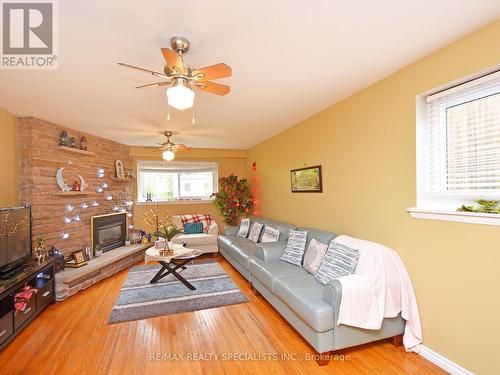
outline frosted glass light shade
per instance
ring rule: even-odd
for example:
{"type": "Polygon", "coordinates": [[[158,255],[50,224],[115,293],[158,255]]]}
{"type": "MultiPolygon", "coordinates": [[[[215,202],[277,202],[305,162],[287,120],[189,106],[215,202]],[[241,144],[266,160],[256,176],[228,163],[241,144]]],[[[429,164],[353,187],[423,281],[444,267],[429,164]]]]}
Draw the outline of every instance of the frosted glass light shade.
{"type": "Polygon", "coordinates": [[[170,150],[167,150],[163,152],[162,156],[164,160],[169,161],[173,160],[175,158],[175,154],[174,152],[170,150]]]}
{"type": "Polygon", "coordinates": [[[169,105],[177,109],[182,110],[192,107],[194,102],[195,93],[191,89],[187,87],[183,84],[179,83],[179,84],[173,86],[167,89],[166,93],[169,105]]]}

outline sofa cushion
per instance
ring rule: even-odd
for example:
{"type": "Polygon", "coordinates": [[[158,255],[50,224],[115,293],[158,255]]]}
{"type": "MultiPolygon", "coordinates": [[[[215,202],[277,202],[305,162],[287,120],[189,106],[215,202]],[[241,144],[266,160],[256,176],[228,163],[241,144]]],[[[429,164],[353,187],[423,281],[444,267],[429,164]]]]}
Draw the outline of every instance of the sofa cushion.
{"type": "Polygon", "coordinates": [[[261,240],[262,243],[268,243],[277,242],[279,238],[279,230],[270,226],[266,225],[264,228],[261,240]]]}
{"type": "Polygon", "coordinates": [[[243,266],[248,270],[249,268],[249,260],[255,255],[257,246],[258,245],[247,239],[239,237],[235,237],[231,239],[231,243],[226,250],[230,255],[234,258],[243,266]]]}
{"type": "Polygon", "coordinates": [[[281,278],[286,276],[299,277],[307,274],[307,272],[302,268],[280,260],[270,261],[266,262],[257,258],[255,258],[250,261],[250,270],[254,278],[255,278],[272,291],[274,283],[281,278]]]}
{"type": "Polygon", "coordinates": [[[330,281],[337,278],[353,274],[356,268],[359,257],[359,250],[355,249],[336,243],[332,241],[329,246],[326,254],[315,276],[317,280],[323,284],[326,284],[330,281]]]}
{"type": "Polygon", "coordinates": [[[245,238],[248,234],[250,226],[250,219],[248,218],[246,218],[241,220],[239,228],[237,234],[237,236],[245,238]]]}
{"type": "Polygon", "coordinates": [[[213,235],[209,235],[204,233],[197,234],[182,234],[175,237],[172,240],[173,243],[180,244],[186,242],[188,247],[192,246],[201,245],[208,245],[217,244],[217,236],[213,235]]]}
{"type": "Polygon", "coordinates": [[[335,233],[322,230],[314,228],[306,227],[300,227],[296,230],[303,231],[307,231],[308,233],[306,247],[307,250],[312,239],[315,239],[320,242],[328,245],[333,239],[337,237],[335,233]]]}
{"type": "Polygon", "coordinates": [[[282,260],[301,267],[305,249],[307,237],[307,231],[291,231],[286,248],[283,254],[280,259],[282,260]]]}
{"type": "Polygon", "coordinates": [[[251,222],[258,222],[264,225],[267,225],[277,229],[280,231],[279,241],[287,241],[290,231],[296,229],[295,225],[284,222],[269,219],[258,216],[250,216],[251,222]]]}
{"type": "Polygon", "coordinates": [[[273,289],[274,294],[278,297],[285,303],[313,329],[317,332],[323,332],[334,329],[335,325],[334,318],[334,311],[333,306],[323,300],[323,291],[325,286],[317,282],[314,276],[306,273],[300,276],[288,276],[282,277],[275,281],[273,289]]]}
{"type": "Polygon", "coordinates": [[[254,222],[250,231],[249,236],[248,234],[248,239],[253,242],[256,243],[259,241],[261,232],[263,227],[263,224],[256,222],[254,222]]]}
{"type": "Polygon", "coordinates": [[[325,255],[328,248],[328,245],[320,242],[315,239],[312,239],[306,251],[303,264],[304,269],[308,272],[314,275],[319,268],[323,260],[325,255]]]}
{"type": "Polygon", "coordinates": [[[186,223],[186,225],[184,227],[184,233],[187,234],[196,234],[203,233],[203,223],[201,222],[195,222],[191,223],[186,223]]]}

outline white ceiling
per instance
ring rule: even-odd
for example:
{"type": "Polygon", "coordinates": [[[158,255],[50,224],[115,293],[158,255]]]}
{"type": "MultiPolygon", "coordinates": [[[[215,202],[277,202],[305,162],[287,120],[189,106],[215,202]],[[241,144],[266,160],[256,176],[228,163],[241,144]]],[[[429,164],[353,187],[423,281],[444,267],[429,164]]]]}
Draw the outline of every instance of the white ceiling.
{"type": "Polygon", "coordinates": [[[58,1],[59,21],[59,68],[55,70],[0,70],[0,107],[20,116],[34,116],[72,128],[128,144],[150,146],[163,139],[158,131],[172,129],[178,134],[173,140],[194,147],[248,148],[287,128],[410,63],[498,18],[500,14],[500,0],[413,0],[348,1],[332,0],[210,0],[155,1],[108,0],[58,1]],[[233,67],[233,76],[216,82],[230,84],[233,92],[223,97],[197,92],[195,102],[196,125],[191,125],[191,111],[172,110],[170,122],[166,118],[165,90],[160,88],[134,89],[137,84],[153,82],[154,77],[117,66],[115,62],[124,62],[162,72],[163,64],[160,47],[169,47],[169,38],[174,35],[187,36],[191,42],[191,49],[184,59],[187,64],[198,67],[224,62],[233,67]]]}

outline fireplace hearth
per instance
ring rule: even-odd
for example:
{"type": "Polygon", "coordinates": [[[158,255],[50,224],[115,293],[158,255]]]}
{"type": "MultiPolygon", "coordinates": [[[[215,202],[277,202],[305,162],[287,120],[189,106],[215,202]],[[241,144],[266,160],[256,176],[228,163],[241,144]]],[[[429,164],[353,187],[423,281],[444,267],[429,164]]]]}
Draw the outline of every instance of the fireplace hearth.
{"type": "Polygon", "coordinates": [[[126,213],[114,213],[110,214],[91,217],[91,235],[92,249],[96,245],[100,243],[103,245],[103,253],[119,247],[124,246],[127,232],[127,217],[126,213]]]}

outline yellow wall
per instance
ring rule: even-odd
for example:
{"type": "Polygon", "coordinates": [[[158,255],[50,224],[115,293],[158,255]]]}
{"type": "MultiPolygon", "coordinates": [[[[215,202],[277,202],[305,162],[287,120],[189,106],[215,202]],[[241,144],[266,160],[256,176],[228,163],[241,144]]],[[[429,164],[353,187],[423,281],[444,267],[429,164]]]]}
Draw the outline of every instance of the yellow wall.
{"type": "MultiPolygon", "coordinates": [[[[247,152],[242,150],[212,149],[193,149],[192,151],[177,154],[175,160],[184,161],[214,161],[218,163],[218,176],[222,177],[234,174],[241,178],[246,177],[246,160],[247,152]]],[[[214,219],[222,230],[225,225],[223,220],[213,203],[190,203],[172,204],[160,204],[160,212],[168,211],[170,215],[181,214],[210,214],[214,219]]],[[[135,164],[137,160],[161,160],[161,153],[154,148],[138,147],[132,147],[131,152],[135,164]]],[[[144,223],[141,217],[144,211],[149,208],[152,204],[139,204],[134,207],[134,222],[136,228],[145,229],[151,231],[144,223]]]]}
{"type": "Polygon", "coordinates": [[[19,162],[17,149],[18,145],[17,140],[17,118],[8,112],[0,108],[0,170],[1,174],[0,179],[0,207],[7,207],[19,204],[19,178],[18,174],[19,168],[19,162]]]}
{"type": "Polygon", "coordinates": [[[409,271],[417,296],[423,325],[425,345],[470,370],[485,374],[496,373],[500,367],[498,352],[500,297],[500,230],[493,226],[412,219],[405,210],[416,205],[415,95],[500,63],[500,20],[403,69],[251,149],[248,155],[248,169],[253,161],[257,162],[260,207],[261,215],[290,222],[330,230],[386,244],[399,252],[409,271]],[[324,194],[291,194],[289,170],[305,165],[323,165],[324,194]]]}

